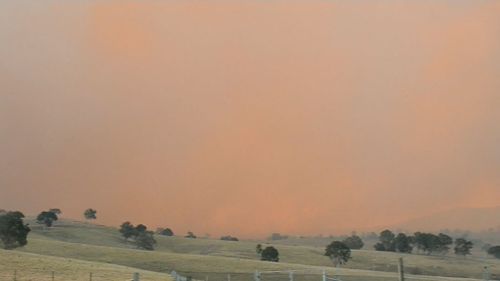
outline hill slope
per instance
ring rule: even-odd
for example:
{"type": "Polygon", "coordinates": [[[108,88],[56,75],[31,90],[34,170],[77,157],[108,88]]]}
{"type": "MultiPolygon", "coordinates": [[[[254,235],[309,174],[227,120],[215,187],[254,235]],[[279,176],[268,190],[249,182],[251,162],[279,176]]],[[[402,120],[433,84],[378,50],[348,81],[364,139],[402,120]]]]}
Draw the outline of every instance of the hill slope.
{"type": "MultiPolygon", "coordinates": [[[[244,241],[237,242],[203,239],[189,239],[177,237],[156,236],[158,243],[157,249],[152,252],[136,250],[133,245],[124,241],[120,236],[118,230],[113,228],[83,223],[63,221],[51,229],[45,229],[39,226],[34,226],[29,245],[23,251],[62,257],[74,258],[122,265],[160,272],[168,272],[175,270],[203,279],[208,276],[212,279],[227,278],[226,273],[245,274],[241,280],[248,280],[255,270],[281,270],[286,269],[315,270],[315,274],[319,274],[322,268],[331,268],[331,261],[323,255],[323,247],[315,247],[280,245],[275,245],[280,253],[280,264],[259,262],[255,250],[256,242],[244,241]]],[[[481,277],[484,260],[472,257],[465,259],[453,257],[442,257],[418,255],[404,255],[408,273],[479,278],[481,277]]],[[[382,275],[386,278],[395,278],[396,262],[400,254],[369,251],[353,251],[353,258],[341,272],[349,277],[361,274],[375,276],[382,275]]],[[[491,264],[493,272],[500,272],[500,260],[487,259],[487,263],[491,264]]],[[[234,275],[232,279],[239,280],[234,275]]]]}
{"type": "Polygon", "coordinates": [[[52,272],[54,272],[54,281],[89,281],[91,272],[93,280],[105,281],[130,280],[136,271],[140,274],[141,280],[148,281],[162,280],[167,281],[172,279],[169,275],[155,272],[151,272],[123,266],[93,262],[64,258],[13,251],[0,250],[0,280],[13,280],[15,273],[17,280],[28,280],[47,281],[52,280],[52,272]]]}

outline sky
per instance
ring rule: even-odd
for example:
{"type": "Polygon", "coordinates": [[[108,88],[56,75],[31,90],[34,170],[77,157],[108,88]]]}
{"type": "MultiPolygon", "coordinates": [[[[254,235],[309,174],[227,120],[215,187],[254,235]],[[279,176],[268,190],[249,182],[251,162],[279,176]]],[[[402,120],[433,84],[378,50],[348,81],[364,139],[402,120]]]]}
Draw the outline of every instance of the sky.
{"type": "Polygon", "coordinates": [[[300,235],[329,234],[394,224],[438,212],[465,207],[478,208],[500,206],[500,2],[492,0],[395,1],[217,1],[43,0],[8,0],[0,2],[0,209],[20,210],[31,216],[47,208],[60,207],[65,218],[81,218],[84,209],[91,207],[98,210],[98,223],[112,225],[128,221],[172,228],[175,232],[262,238],[272,232],[300,235]]]}

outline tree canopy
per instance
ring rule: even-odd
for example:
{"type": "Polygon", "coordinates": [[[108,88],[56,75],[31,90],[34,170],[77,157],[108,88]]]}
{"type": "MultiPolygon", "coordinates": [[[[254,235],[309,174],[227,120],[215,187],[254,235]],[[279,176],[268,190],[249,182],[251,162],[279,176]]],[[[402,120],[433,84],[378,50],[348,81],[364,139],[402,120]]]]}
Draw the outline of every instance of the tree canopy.
{"type": "Polygon", "coordinates": [[[500,259],[500,246],[493,246],[489,247],[489,248],[487,252],[488,254],[494,256],[496,258],[500,259]]]}
{"type": "Polygon", "coordinates": [[[47,227],[51,227],[53,224],[53,222],[58,220],[58,218],[57,214],[51,211],[42,211],[37,217],[36,219],[37,223],[46,225],[47,227]]]}
{"type": "Polygon", "coordinates": [[[165,236],[173,236],[174,234],[174,232],[169,228],[162,228],[158,229],[158,234],[165,236]]]}
{"type": "Polygon", "coordinates": [[[147,230],[147,226],[140,224],[136,226],[127,221],[123,223],[120,227],[120,233],[127,239],[132,238],[137,247],[141,249],[150,250],[154,250],[154,246],[155,246],[157,242],[154,238],[154,232],[147,230]]]}
{"type": "Polygon", "coordinates": [[[97,211],[91,208],[89,208],[84,211],[84,215],[85,219],[89,220],[96,219],[97,219],[96,215],[97,211]]]}
{"type": "Polygon", "coordinates": [[[363,248],[364,244],[364,243],[361,238],[357,235],[354,234],[344,239],[342,242],[351,249],[359,249],[363,248]]]}
{"type": "Polygon", "coordinates": [[[350,258],[351,260],[351,251],[349,247],[347,245],[340,241],[334,241],[328,245],[325,250],[325,256],[331,257],[330,258],[335,265],[341,265],[347,263],[350,258]]]}
{"type": "Polygon", "coordinates": [[[469,241],[463,238],[459,238],[455,240],[455,244],[454,251],[456,255],[464,256],[469,255],[471,254],[471,250],[473,247],[473,242],[471,241],[469,241]]]}
{"type": "Polygon", "coordinates": [[[31,230],[27,224],[24,224],[23,217],[24,219],[24,214],[16,211],[17,212],[4,212],[0,213],[0,238],[2,245],[4,249],[12,249],[23,246],[27,244],[27,236],[31,230]]]}
{"type": "Polygon", "coordinates": [[[277,249],[272,246],[269,246],[262,250],[261,255],[261,260],[264,261],[279,262],[279,253],[277,249]]]}

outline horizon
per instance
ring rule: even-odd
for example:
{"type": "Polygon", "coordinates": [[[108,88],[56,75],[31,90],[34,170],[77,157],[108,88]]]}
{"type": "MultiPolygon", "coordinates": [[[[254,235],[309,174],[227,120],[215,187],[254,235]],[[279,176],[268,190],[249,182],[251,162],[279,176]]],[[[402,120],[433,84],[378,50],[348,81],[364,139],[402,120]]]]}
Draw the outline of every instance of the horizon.
{"type": "MultiPolygon", "coordinates": [[[[201,234],[261,237],[274,232],[293,235],[310,235],[396,225],[452,210],[472,208],[499,208],[500,188],[500,109],[500,1],[395,1],[359,2],[325,1],[213,2],[151,1],[74,1],[50,0],[43,3],[30,1],[5,1],[0,4],[0,162],[0,208],[32,214],[51,208],[61,208],[64,216],[79,218],[85,208],[96,208],[99,223],[116,226],[125,221],[201,234]]],[[[464,221],[464,229],[476,227],[471,221],[464,221]]]]}
{"type": "MultiPolygon", "coordinates": [[[[427,219],[427,215],[423,217],[414,217],[397,223],[393,225],[384,225],[364,228],[343,229],[328,233],[310,233],[306,234],[300,233],[288,233],[272,231],[264,235],[256,236],[247,236],[245,235],[236,237],[246,240],[251,240],[255,239],[260,240],[268,240],[272,233],[277,233],[288,236],[291,238],[296,238],[300,237],[311,238],[319,237],[326,238],[330,236],[339,237],[352,235],[354,233],[361,236],[373,233],[378,234],[382,231],[387,229],[398,233],[400,232],[410,234],[417,231],[422,232],[431,232],[451,234],[454,233],[468,233],[477,234],[489,231],[500,232],[500,224],[495,226],[486,226],[482,228],[466,228],[452,227],[432,228],[415,226],[410,223],[415,220],[427,219]]],[[[121,223],[129,220],[122,220],[120,224],[112,224],[100,222],[99,217],[96,219],[88,220],[82,217],[76,217],[66,216],[61,209],[62,214],[58,214],[59,220],[64,220],[72,222],[88,223],[100,226],[119,228],[121,223]]],[[[175,226],[167,225],[146,225],[148,229],[154,231],[163,228],[169,228],[174,232],[174,236],[183,237],[188,232],[193,230],[188,228],[178,232],[175,226]]],[[[220,236],[233,235],[233,232],[211,234],[202,230],[198,232],[193,231],[199,238],[216,239],[220,236]]],[[[450,209],[440,213],[433,214],[438,215],[463,210],[493,210],[498,209],[500,212],[500,205],[497,206],[484,208],[466,208],[450,209]]],[[[27,219],[36,220],[37,213],[24,213],[27,219]]],[[[141,224],[141,221],[133,222],[129,221],[133,224],[141,224]]],[[[8,211],[19,211],[17,210],[5,210],[8,211]]],[[[56,221],[55,226],[59,225],[56,221]]]]}

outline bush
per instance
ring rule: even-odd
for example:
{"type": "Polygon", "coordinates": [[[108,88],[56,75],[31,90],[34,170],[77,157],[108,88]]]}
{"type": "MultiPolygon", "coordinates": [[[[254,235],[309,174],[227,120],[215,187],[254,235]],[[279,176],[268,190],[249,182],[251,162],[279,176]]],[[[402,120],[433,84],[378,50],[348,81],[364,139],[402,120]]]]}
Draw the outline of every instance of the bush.
{"type": "Polygon", "coordinates": [[[164,229],[160,229],[158,230],[158,234],[165,236],[173,236],[174,234],[174,233],[170,228],[166,228],[164,229]]]}
{"type": "Polygon", "coordinates": [[[494,256],[496,258],[500,259],[500,246],[492,246],[488,249],[487,253],[490,255],[494,256]]]}
{"type": "Polygon", "coordinates": [[[279,253],[277,249],[271,246],[269,246],[262,250],[261,255],[261,260],[264,261],[279,262],[279,253]]]}
{"type": "Polygon", "coordinates": [[[24,215],[20,212],[2,212],[0,215],[0,239],[2,242],[4,249],[12,249],[23,246],[27,244],[27,238],[28,234],[31,230],[28,225],[23,222],[24,215]]]}
{"type": "Polygon", "coordinates": [[[235,237],[229,235],[227,236],[223,236],[219,239],[221,240],[228,241],[239,241],[239,239],[235,237]]]}
{"type": "Polygon", "coordinates": [[[91,220],[93,219],[97,219],[96,215],[97,211],[91,208],[88,209],[84,211],[84,215],[85,219],[91,220]]]}

